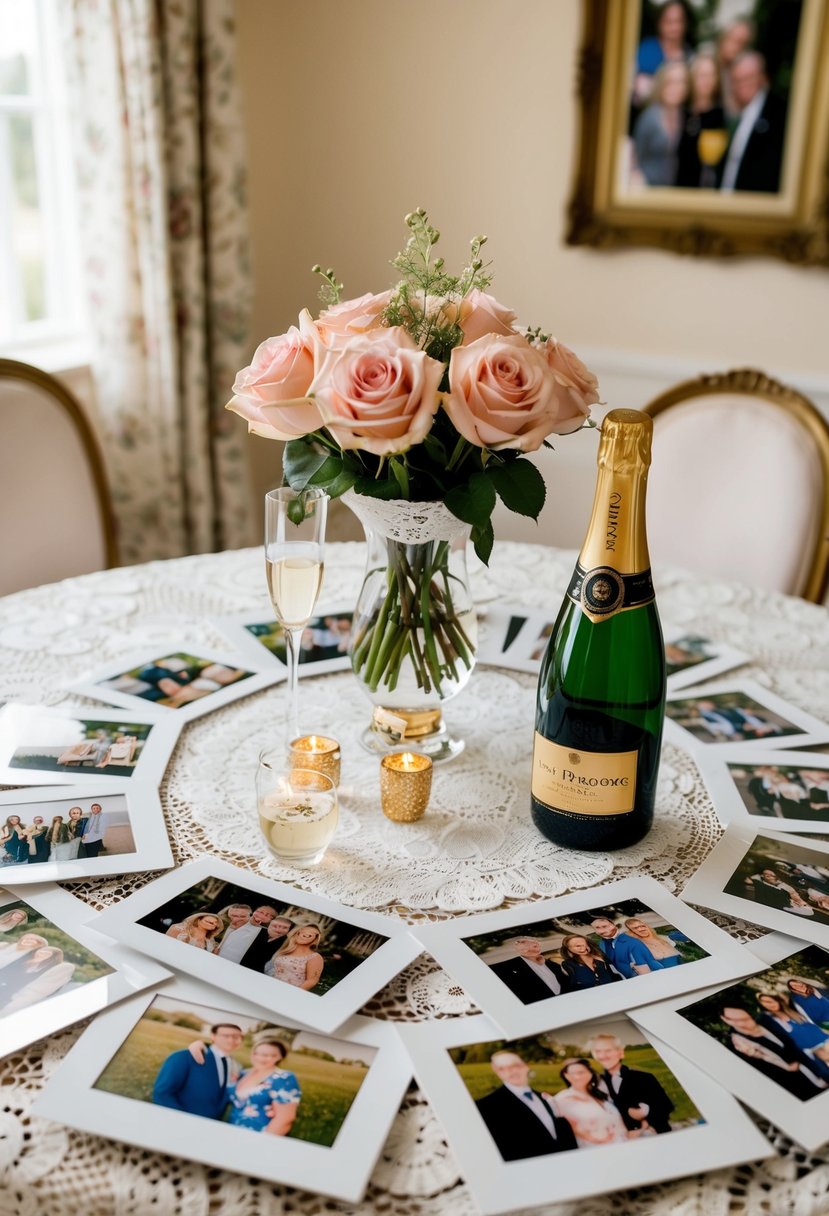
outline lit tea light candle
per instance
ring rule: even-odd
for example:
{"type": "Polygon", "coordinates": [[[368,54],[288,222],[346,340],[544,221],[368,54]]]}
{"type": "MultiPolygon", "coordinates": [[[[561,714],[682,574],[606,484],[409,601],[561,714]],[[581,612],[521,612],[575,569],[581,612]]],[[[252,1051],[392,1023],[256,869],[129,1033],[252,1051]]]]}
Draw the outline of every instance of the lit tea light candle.
{"type": "Polygon", "coordinates": [[[415,822],[421,818],[425,811],[430,797],[432,778],[432,760],[427,756],[410,752],[400,752],[387,755],[381,760],[380,775],[381,803],[384,814],[392,821],[403,823],[415,822]]]}
{"type": "Polygon", "coordinates": [[[297,738],[290,743],[290,759],[293,767],[321,772],[330,778],[336,788],[339,784],[341,769],[341,754],[339,741],[328,737],[312,735],[297,738]]]}

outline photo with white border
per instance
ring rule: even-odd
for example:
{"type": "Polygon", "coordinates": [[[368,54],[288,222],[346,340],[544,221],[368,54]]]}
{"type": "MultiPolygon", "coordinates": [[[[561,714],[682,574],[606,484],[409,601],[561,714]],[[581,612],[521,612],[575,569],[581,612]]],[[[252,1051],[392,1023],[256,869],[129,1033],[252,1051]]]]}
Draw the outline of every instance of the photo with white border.
{"type": "Polygon", "coordinates": [[[184,723],[174,717],[160,722],[156,716],[87,707],[49,707],[9,703],[0,708],[0,783],[9,785],[76,784],[80,778],[102,785],[137,780],[159,784],[184,723]]]}
{"type": "MultiPolygon", "coordinates": [[[[515,1036],[606,1015],[749,973],[757,962],[742,945],[647,876],[641,875],[542,902],[426,925],[412,925],[412,934],[505,1033],[515,1036]],[[642,910],[631,914],[654,937],[654,926],[666,931],[659,936],[659,955],[652,970],[646,941],[636,938],[623,923],[625,903],[642,910]],[[576,937],[590,946],[594,960],[589,973],[579,961],[567,937],[576,937]],[[593,919],[616,927],[616,942],[611,945],[591,925],[593,919]],[[553,950],[561,956],[563,944],[569,948],[565,966],[550,957],[553,950]],[[524,943],[534,943],[534,955],[528,956],[524,943]]],[[[601,924],[603,933],[613,932],[601,924]]]]}
{"type": "Polygon", "coordinates": [[[698,633],[665,626],[665,646],[667,686],[669,693],[705,682],[749,661],[750,656],[737,648],[708,638],[698,633]]]}
{"type": "Polygon", "coordinates": [[[718,815],[723,823],[743,823],[786,833],[829,833],[829,756],[796,751],[750,751],[742,758],[735,751],[726,759],[704,753],[697,756],[697,763],[718,815]]]}
{"type": "Polygon", "coordinates": [[[715,847],[683,889],[682,899],[779,932],[798,937],[829,949],[829,845],[811,837],[790,835],[759,830],[752,825],[730,824],[715,847]]]}
{"type": "MultiPolygon", "coordinates": [[[[315,608],[314,614],[303,631],[300,648],[299,667],[300,675],[322,674],[351,669],[348,649],[354,605],[346,602],[339,602],[315,608]]],[[[272,609],[266,608],[259,612],[212,618],[210,624],[225,637],[237,653],[260,670],[277,670],[280,679],[287,675],[287,655],[284,628],[275,621],[272,609]]]]}
{"type": "Polygon", "coordinates": [[[517,606],[512,608],[501,604],[492,604],[482,610],[479,625],[479,643],[477,653],[477,661],[482,664],[506,667],[512,667],[510,657],[532,617],[528,610],[517,606]]]}
{"type": "Polygon", "coordinates": [[[355,1016],[339,1029],[335,1041],[319,1044],[320,1035],[286,1019],[263,1018],[262,1009],[240,997],[187,978],[176,978],[160,992],[145,993],[96,1019],[46,1085],[33,1107],[34,1114],[84,1131],[166,1154],[173,1152],[211,1167],[281,1183],[351,1202],[360,1201],[412,1074],[410,1062],[392,1023],[355,1016]],[[249,1038],[285,1035],[285,1045],[306,1041],[309,1061],[319,1069],[329,1061],[309,1053],[323,1050],[336,1061],[342,1052],[351,1062],[370,1062],[330,1146],[285,1134],[269,1134],[263,1144],[262,1131],[221,1121],[215,1114],[152,1103],[152,1089],[144,1097],[126,1096],[124,1091],[134,1092],[130,1070],[118,1069],[119,1056],[136,1033],[163,1020],[179,1004],[194,1018],[177,1033],[150,1066],[163,1065],[170,1048],[190,1056],[184,1040],[210,1034],[210,1024],[237,1024],[249,1038]]]}
{"type": "Polygon", "coordinates": [[[0,1056],[5,1056],[100,1011],[149,986],[157,986],[168,978],[171,972],[99,933],[93,908],[56,886],[0,890],[0,1056]],[[37,954],[48,949],[59,954],[47,960],[43,970],[31,966],[38,963],[37,954]],[[78,981],[90,967],[102,974],[78,981]]]}
{"type": "Polygon", "coordinates": [[[819,1031],[829,1043],[829,999],[825,990],[829,973],[829,955],[820,948],[776,932],[750,944],[758,959],[759,975],[735,985],[719,986],[694,995],[693,1001],[680,997],[632,1012],[632,1020],[698,1065],[742,1102],[773,1123],[804,1148],[813,1151],[829,1139],[829,1067],[815,1052],[827,1053],[817,1040],[819,1031]],[[759,995],[772,993],[789,999],[802,1020],[796,1022],[797,1029],[809,1029],[818,1045],[811,1048],[809,1055],[795,1045],[772,1001],[763,1000],[775,1010],[763,1012],[759,995]],[[823,984],[813,978],[823,972],[823,984]],[[806,993],[806,1000],[797,997],[798,991],[806,993]]]}
{"type": "MultiPolygon", "coordinates": [[[[187,864],[141,888],[138,892],[101,913],[97,922],[101,931],[211,985],[243,996],[266,1011],[277,1012],[318,1030],[334,1031],[419,954],[422,948],[402,920],[348,907],[210,857],[187,864]],[[317,952],[326,959],[325,931],[335,940],[339,924],[346,928],[340,955],[350,946],[357,956],[365,949],[366,953],[350,971],[342,958],[332,961],[332,968],[343,973],[335,984],[319,994],[234,960],[235,954],[225,957],[211,948],[196,948],[181,936],[181,922],[170,923],[175,936],[164,929],[158,913],[172,914],[182,898],[197,889],[200,903],[193,915],[208,915],[222,926],[215,934],[219,951],[233,927],[227,907],[241,902],[233,888],[244,890],[244,902],[254,916],[260,906],[276,913],[257,931],[266,946],[271,922],[276,929],[280,920],[290,921],[293,928],[308,925],[319,926],[323,937],[317,952]]],[[[262,956],[252,960],[257,966],[266,959],[270,963],[287,936],[281,935],[262,956]]]]}
{"type": "Polygon", "coordinates": [[[112,705],[166,720],[173,717],[184,722],[195,719],[277,683],[280,675],[261,656],[257,669],[240,657],[219,653],[196,644],[174,642],[168,645],[157,645],[127,654],[66,685],[65,690],[112,705]]]}
{"type": "MultiPolygon", "coordinates": [[[[415,1076],[439,1119],[480,1212],[486,1216],[640,1186],[771,1156],[774,1151],[736,1101],[673,1049],[653,1042],[622,1014],[613,1017],[569,1026],[523,1040],[504,1040],[494,1023],[484,1015],[400,1026],[399,1032],[411,1056],[415,1076]],[[675,1127],[664,1121],[661,1134],[624,1135],[626,1125],[614,1098],[604,1087],[601,1102],[589,1103],[597,1117],[596,1138],[591,1142],[577,1133],[592,1135],[588,1126],[566,1118],[577,1102],[550,1095],[551,1081],[558,1087],[569,1083],[561,1074],[575,1065],[580,1073],[593,1072],[592,1087],[602,1085],[601,1068],[590,1060],[591,1045],[597,1037],[619,1042],[640,1078],[644,1070],[671,1087],[673,1113],[682,1116],[675,1127]],[[494,1063],[500,1070],[487,1084],[488,1089],[500,1078],[504,1092],[510,1079],[503,1065],[531,1065],[528,1080],[533,1110],[523,1110],[527,1097],[514,1096],[509,1113],[485,1109],[495,1102],[472,1097],[494,1063]],[[524,1139],[528,1148],[531,1123],[554,1123],[555,1138],[549,1151],[538,1143],[535,1154],[511,1160],[508,1148],[496,1140],[500,1125],[521,1118],[529,1132],[524,1139]],[[465,1077],[459,1055],[471,1061],[476,1077],[465,1077]],[[641,1057],[650,1067],[636,1068],[641,1057]]],[[[642,1126],[646,1125],[648,1112],[633,1106],[642,1126]]],[[[524,1092],[524,1080],[513,1087],[524,1092]]]]}
{"type": "Polygon", "coordinates": [[[796,747],[802,745],[829,742],[829,725],[792,705],[762,686],[747,679],[737,683],[718,683],[698,692],[684,691],[666,698],[665,739],[688,749],[697,754],[703,750],[726,756],[735,748],[758,750],[796,747]]]}
{"type": "Polygon", "coordinates": [[[125,783],[121,790],[113,783],[96,792],[91,786],[63,786],[29,787],[0,793],[0,882],[14,886],[169,869],[174,864],[157,787],[137,780],[125,783]],[[80,819],[70,813],[79,809],[80,819]]]}

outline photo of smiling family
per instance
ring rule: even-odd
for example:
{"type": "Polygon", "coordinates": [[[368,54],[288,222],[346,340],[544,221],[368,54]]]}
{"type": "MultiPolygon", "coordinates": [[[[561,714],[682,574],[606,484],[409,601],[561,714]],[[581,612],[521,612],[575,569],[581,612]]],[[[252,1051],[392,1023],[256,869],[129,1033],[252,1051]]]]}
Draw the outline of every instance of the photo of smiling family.
{"type": "Polygon", "coordinates": [[[378,1051],[373,1047],[304,1030],[299,1030],[177,998],[156,996],[96,1081],[97,1089],[268,1136],[289,1137],[331,1147],[378,1051]]]}
{"type": "Polygon", "coordinates": [[[125,795],[102,795],[99,799],[64,800],[18,807],[20,813],[8,812],[4,818],[0,810],[0,865],[4,869],[17,865],[35,865],[53,862],[96,859],[101,856],[134,852],[135,846],[125,795]]]}
{"type": "Polygon", "coordinates": [[[319,995],[328,992],[383,945],[387,938],[292,903],[277,900],[234,883],[211,877],[196,883],[136,922],[190,947],[294,987],[319,995]]]}

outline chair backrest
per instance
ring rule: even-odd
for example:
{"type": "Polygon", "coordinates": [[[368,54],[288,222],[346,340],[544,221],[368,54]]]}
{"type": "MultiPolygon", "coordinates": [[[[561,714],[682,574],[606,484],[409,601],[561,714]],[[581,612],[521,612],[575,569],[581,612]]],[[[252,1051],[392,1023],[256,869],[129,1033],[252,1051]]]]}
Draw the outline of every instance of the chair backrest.
{"type": "Polygon", "coordinates": [[[0,359],[0,535],[2,539],[2,560],[0,564],[0,595],[118,564],[110,496],[100,452],[93,433],[76,399],[58,380],[39,369],[14,360],[0,359]]]}
{"type": "Polygon", "coordinates": [[[757,371],[746,369],[715,375],[705,375],[672,388],[643,407],[654,419],[653,461],[648,486],[648,536],[653,568],[669,563],[717,576],[822,602],[829,572],[829,425],[809,399],[757,371]]]}

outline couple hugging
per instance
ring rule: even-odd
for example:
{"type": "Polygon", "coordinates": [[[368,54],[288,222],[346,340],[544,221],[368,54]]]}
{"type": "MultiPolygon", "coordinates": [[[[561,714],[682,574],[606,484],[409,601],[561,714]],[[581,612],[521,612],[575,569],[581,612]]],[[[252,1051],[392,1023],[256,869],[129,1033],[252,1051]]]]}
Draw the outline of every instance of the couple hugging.
{"type": "Polygon", "coordinates": [[[272,1135],[285,1136],[291,1131],[301,1099],[301,1089],[294,1073],[278,1067],[287,1054],[286,1045],[276,1038],[262,1037],[254,1045],[251,1052],[251,1067],[243,1070],[233,1055],[242,1045],[243,1033],[238,1025],[227,1023],[212,1025],[210,1046],[199,1039],[185,1049],[173,1053],[164,1061],[154,1084],[152,1100],[155,1104],[272,1135]]]}

